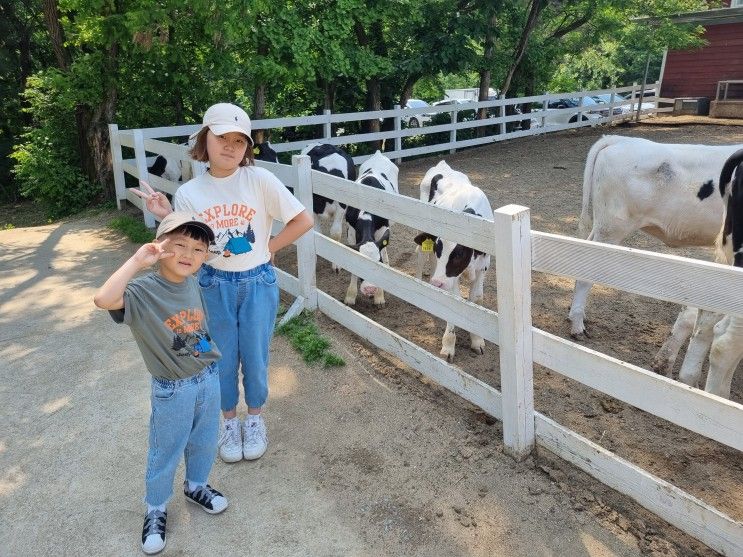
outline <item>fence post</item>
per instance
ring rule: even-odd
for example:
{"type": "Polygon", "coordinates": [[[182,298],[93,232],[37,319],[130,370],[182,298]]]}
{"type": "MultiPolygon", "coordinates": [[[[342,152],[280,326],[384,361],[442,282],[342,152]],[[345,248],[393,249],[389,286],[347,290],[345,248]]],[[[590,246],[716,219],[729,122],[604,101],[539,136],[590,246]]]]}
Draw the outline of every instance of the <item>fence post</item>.
{"type": "Polygon", "coordinates": [[[116,197],[117,209],[121,211],[121,201],[126,199],[126,191],[124,175],[122,164],[123,160],[118,126],[117,124],[108,124],[109,138],[112,157],[112,167],[116,197]]]}
{"type": "MultiPolygon", "coordinates": [[[[397,134],[394,139],[395,151],[399,153],[402,149],[402,139],[400,133],[402,129],[402,122],[400,114],[401,106],[396,104],[394,107],[396,113],[394,117],[394,129],[397,134]]],[[[399,156],[395,160],[395,162],[398,166],[402,161],[402,157],[399,156]]]]}
{"type": "MultiPolygon", "coordinates": [[[[541,123],[540,127],[542,128],[544,134],[544,128],[546,123],[546,119],[545,115],[548,108],[549,101],[545,98],[543,101],[541,123]]],[[[544,96],[548,95],[548,93],[544,91],[544,96]]]]}
{"type": "MultiPolygon", "coordinates": [[[[311,230],[297,241],[298,273],[300,291],[304,301],[304,307],[311,310],[317,309],[316,270],[315,231],[311,230]]],[[[306,155],[292,155],[295,187],[295,195],[308,211],[312,211],[313,203],[311,168],[311,158],[306,155]]]]}
{"type": "MultiPolygon", "coordinates": [[[[635,108],[635,98],[637,91],[637,82],[633,82],[632,86],[632,90],[630,94],[631,99],[630,110],[630,115],[634,112],[635,108]]],[[[632,118],[632,116],[630,116],[630,121],[632,118]]]]}
{"type": "Polygon", "coordinates": [[[324,109],[323,113],[326,118],[328,118],[328,121],[324,122],[323,127],[324,125],[324,138],[329,140],[332,136],[332,126],[329,118],[332,113],[330,109],[324,109]]]}
{"type": "MultiPolygon", "coordinates": [[[[506,123],[502,121],[498,124],[499,131],[499,135],[505,135],[506,131],[506,123]]],[[[505,118],[506,114],[506,107],[504,103],[499,106],[499,114],[501,118],[505,118]]],[[[502,102],[505,98],[505,94],[502,94],[498,97],[502,102]]]]}
{"type": "MultiPolygon", "coordinates": [[[[456,126],[458,113],[457,105],[455,103],[454,108],[450,115],[451,117],[451,122],[452,126],[456,126]]],[[[450,131],[450,136],[449,140],[451,144],[452,143],[456,144],[457,138],[457,130],[453,128],[450,131]]],[[[449,151],[450,155],[456,153],[456,148],[452,147],[449,151]]]]}
{"type": "MultiPolygon", "coordinates": [[[[133,136],[134,148],[138,179],[147,181],[149,176],[144,145],[142,130],[133,130],[133,136]]],[[[142,208],[145,225],[149,228],[154,228],[156,224],[154,216],[146,207],[145,203],[143,201],[142,208]]]]}
{"type": "Polygon", "coordinates": [[[506,452],[519,461],[530,455],[535,443],[533,387],[532,334],[531,311],[531,245],[529,208],[517,205],[507,205],[494,212],[494,224],[497,241],[495,245],[500,363],[504,443],[506,452]]]}
{"type": "Polygon", "coordinates": [[[610,98],[609,118],[608,123],[610,125],[612,124],[614,117],[614,105],[616,97],[616,92],[612,91],[610,98]]]}

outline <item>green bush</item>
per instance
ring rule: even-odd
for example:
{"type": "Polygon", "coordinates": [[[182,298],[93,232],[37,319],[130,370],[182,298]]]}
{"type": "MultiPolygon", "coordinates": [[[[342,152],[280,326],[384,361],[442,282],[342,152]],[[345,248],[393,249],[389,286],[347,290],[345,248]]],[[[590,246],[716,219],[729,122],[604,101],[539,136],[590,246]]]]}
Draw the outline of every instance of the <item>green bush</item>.
{"type": "Polygon", "coordinates": [[[74,107],[62,92],[66,78],[54,69],[29,78],[24,96],[30,107],[29,111],[34,115],[34,123],[21,137],[21,141],[15,146],[11,156],[15,163],[13,170],[22,195],[42,204],[49,218],[56,218],[77,212],[89,205],[101,192],[100,185],[91,183],[81,171],[75,126],[74,107]]]}
{"type": "Polygon", "coordinates": [[[154,232],[146,227],[143,221],[129,216],[124,215],[116,218],[109,223],[109,227],[123,234],[132,242],[138,244],[142,244],[152,242],[155,236],[154,232]]]}

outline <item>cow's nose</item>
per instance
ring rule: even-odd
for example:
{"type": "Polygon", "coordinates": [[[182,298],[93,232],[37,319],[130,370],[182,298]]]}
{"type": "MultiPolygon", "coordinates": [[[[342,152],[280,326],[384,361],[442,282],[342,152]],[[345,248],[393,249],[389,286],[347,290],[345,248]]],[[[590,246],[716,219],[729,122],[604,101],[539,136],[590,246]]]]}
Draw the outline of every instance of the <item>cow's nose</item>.
{"type": "Polygon", "coordinates": [[[440,279],[433,278],[429,281],[432,285],[437,287],[440,288],[444,286],[444,281],[440,279]]]}
{"type": "Polygon", "coordinates": [[[365,286],[361,288],[363,295],[370,297],[375,295],[377,288],[374,286],[365,286]]]}

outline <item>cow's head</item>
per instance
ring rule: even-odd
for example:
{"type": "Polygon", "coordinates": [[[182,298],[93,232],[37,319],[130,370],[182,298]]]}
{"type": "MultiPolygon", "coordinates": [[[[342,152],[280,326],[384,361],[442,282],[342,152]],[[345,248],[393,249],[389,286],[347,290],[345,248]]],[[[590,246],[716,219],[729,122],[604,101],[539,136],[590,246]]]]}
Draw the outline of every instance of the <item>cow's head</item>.
{"type": "MultiPolygon", "coordinates": [[[[382,251],[388,245],[390,237],[390,230],[387,226],[376,231],[377,233],[372,236],[362,240],[353,247],[362,255],[374,261],[382,262],[382,251]]],[[[366,279],[362,279],[360,290],[364,296],[372,297],[376,294],[378,287],[366,279]]],[[[362,217],[357,221],[357,225],[362,223],[364,214],[362,212],[362,217]]],[[[364,236],[357,233],[357,237],[364,238],[364,236]]]]}
{"type": "Polygon", "coordinates": [[[253,150],[255,160],[260,160],[268,162],[278,163],[278,157],[276,152],[271,146],[270,141],[266,141],[261,143],[257,143],[254,145],[253,150]]]}
{"type": "Polygon", "coordinates": [[[419,233],[414,240],[425,252],[430,241],[436,257],[436,267],[429,282],[435,286],[450,290],[459,276],[468,268],[473,258],[482,253],[452,241],[446,240],[427,233],[419,233]]]}

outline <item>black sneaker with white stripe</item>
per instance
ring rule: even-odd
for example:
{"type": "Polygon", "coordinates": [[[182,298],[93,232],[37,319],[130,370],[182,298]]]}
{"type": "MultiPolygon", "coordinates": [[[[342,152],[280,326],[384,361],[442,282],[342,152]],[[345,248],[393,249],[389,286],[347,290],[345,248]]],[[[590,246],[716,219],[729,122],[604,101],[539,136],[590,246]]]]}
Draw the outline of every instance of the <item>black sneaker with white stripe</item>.
{"type": "Polygon", "coordinates": [[[153,510],[145,516],[142,534],[142,548],[145,554],[154,554],[159,552],[165,547],[166,541],[166,528],[167,512],[162,512],[158,510],[153,510]]]}
{"type": "Polygon", "coordinates": [[[227,499],[218,491],[207,485],[197,487],[194,491],[189,491],[188,482],[184,481],[184,494],[187,500],[199,506],[208,513],[213,514],[217,514],[225,510],[228,505],[227,499]]]}

